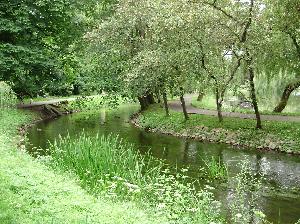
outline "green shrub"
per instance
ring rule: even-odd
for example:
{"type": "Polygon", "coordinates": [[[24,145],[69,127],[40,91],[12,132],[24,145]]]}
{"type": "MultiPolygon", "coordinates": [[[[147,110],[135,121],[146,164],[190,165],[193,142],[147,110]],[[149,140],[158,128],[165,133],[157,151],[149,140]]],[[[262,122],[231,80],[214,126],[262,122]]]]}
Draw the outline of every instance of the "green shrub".
{"type": "Polygon", "coordinates": [[[241,172],[236,175],[233,179],[233,187],[231,203],[230,202],[229,206],[231,217],[231,223],[266,223],[265,219],[265,215],[258,209],[258,200],[261,196],[259,192],[261,191],[262,187],[262,183],[261,178],[254,175],[255,171],[251,168],[251,164],[248,160],[244,160],[240,162],[241,172]]]}
{"type": "Polygon", "coordinates": [[[6,82],[0,81],[0,108],[9,108],[15,106],[17,99],[16,95],[11,88],[6,82]]]}

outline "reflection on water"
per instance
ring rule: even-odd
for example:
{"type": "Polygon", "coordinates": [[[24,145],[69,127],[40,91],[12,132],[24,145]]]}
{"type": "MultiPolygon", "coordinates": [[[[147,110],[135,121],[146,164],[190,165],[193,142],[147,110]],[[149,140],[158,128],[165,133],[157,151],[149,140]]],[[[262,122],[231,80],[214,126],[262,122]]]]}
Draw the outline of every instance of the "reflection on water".
{"type": "MultiPolygon", "coordinates": [[[[150,151],[156,157],[164,159],[167,163],[190,167],[190,171],[189,175],[196,178],[199,176],[200,168],[204,166],[203,159],[213,157],[228,165],[229,174],[231,178],[241,170],[240,161],[248,159],[256,172],[265,174],[267,179],[264,183],[264,187],[277,189],[272,194],[268,194],[261,197],[260,205],[262,210],[268,217],[270,221],[285,223],[295,223],[300,217],[300,158],[282,154],[236,149],[227,145],[219,144],[203,143],[155,133],[149,133],[134,127],[128,122],[129,116],[137,110],[137,106],[132,106],[114,111],[108,111],[102,110],[97,114],[82,113],[62,117],[54,121],[46,121],[38,124],[31,129],[28,134],[28,138],[31,145],[28,145],[28,151],[32,153],[36,152],[36,148],[46,149],[48,141],[53,142],[59,135],[64,136],[68,134],[72,136],[78,135],[83,129],[90,135],[102,134],[107,135],[114,133],[134,144],[143,153],[150,151]]],[[[217,184],[216,197],[226,205],[229,203],[232,192],[230,188],[218,187],[217,184]]],[[[41,155],[47,151],[40,152],[41,155]]]]}

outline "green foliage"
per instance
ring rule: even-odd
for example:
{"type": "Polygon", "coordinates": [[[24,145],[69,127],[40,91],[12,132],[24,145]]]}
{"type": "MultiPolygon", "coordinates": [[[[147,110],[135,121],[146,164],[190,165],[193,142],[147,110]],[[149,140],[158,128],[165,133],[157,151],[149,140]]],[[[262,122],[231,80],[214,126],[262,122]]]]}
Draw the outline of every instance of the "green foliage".
{"type": "Polygon", "coordinates": [[[3,110],[5,108],[14,107],[16,105],[17,101],[16,96],[12,89],[11,88],[7,83],[3,82],[0,81],[0,109],[3,110]]]}
{"type": "Polygon", "coordinates": [[[78,1],[62,0],[58,0],[54,1],[48,0],[33,1],[29,0],[9,0],[4,3],[0,3],[0,80],[10,81],[14,83],[13,87],[20,97],[42,95],[46,93],[53,95],[68,95],[76,82],[76,78],[79,74],[83,60],[79,57],[78,53],[83,46],[82,38],[89,26],[94,25],[91,21],[94,17],[101,18],[100,14],[106,10],[111,11],[109,5],[116,1],[107,1],[99,3],[93,0],[78,1]]]}
{"type": "Polygon", "coordinates": [[[300,42],[300,34],[299,30],[300,26],[298,22],[300,18],[299,7],[299,2],[296,0],[270,1],[266,1],[267,6],[264,20],[271,28],[265,42],[265,46],[263,49],[267,49],[263,63],[267,66],[267,72],[275,72],[275,74],[284,69],[288,71],[287,78],[293,73],[295,72],[299,79],[299,71],[300,50],[299,46],[300,42]]]}
{"type": "MultiPolygon", "coordinates": [[[[295,80],[296,77],[290,76],[290,80],[286,78],[287,74],[283,73],[278,74],[277,77],[270,77],[264,73],[260,73],[262,74],[257,74],[257,77],[255,81],[257,97],[260,110],[261,114],[274,114],[278,115],[278,113],[273,113],[273,109],[278,102],[280,98],[285,85],[295,80]]],[[[250,101],[247,92],[247,87],[241,86],[233,91],[228,91],[224,99],[223,107],[223,111],[230,112],[236,112],[254,114],[253,108],[242,108],[239,106],[240,100],[238,96],[242,93],[245,100],[250,101]]],[[[211,92],[207,91],[205,95],[201,101],[197,101],[197,96],[193,97],[191,102],[192,106],[202,109],[216,110],[215,97],[211,92]]],[[[281,115],[299,115],[300,109],[300,97],[295,96],[291,95],[289,99],[289,103],[285,108],[281,115]]]]}
{"type": "Polygon", "coordinates": [[[228,170],[227,165],[222,163],[220,159],[220,157],[218,160],[213,157],[209,159],[207,158],[203,160],[206,166],[206,169],[208,177],[212,179],[221,179],[226,180],[228,177],[228,170]]]}
{"type": "Polygon", "coordinates": [[[118,107],[120,105],[125,103],[129,103],[133,102],[129,99],[125,97],[123,97],[119,95],[98,95],[96,96],[85,96],[77,97],[75,101],[73,101],[69,102],[68,106],[68,110],[83,111],[97,111],[103,107],[112,108],[118,107]]]}

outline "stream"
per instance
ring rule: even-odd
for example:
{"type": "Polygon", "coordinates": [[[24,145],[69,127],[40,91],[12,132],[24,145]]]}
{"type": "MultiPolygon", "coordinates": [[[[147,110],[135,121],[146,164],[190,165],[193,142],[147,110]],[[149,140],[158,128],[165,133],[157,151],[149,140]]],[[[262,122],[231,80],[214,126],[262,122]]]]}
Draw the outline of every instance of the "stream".
{"type": "MultiPolygon", "coordinates": [[[[200,168],[205,166],[203,159],[213,157],[228,165],[229,175],[229,183],[231,178],[241,170],[240,161],[248,159],[256,172],[264,174],[266,179],[262,184],[270,190],[259,199],[259,207],[266,216],[268,220],[274,223],[281,223],[285,224],[296,223],[300,218],[300,157],[271,152],[262,152],[254,150],[240,149],[234,148],[228,145],[207,143],[154,133],[150,133],[135,127],[128,121],[131,114],[138,110],[138,105],[131,105],[114,110],[101,110],[98,114],[84,113],[79,113],[61,117],[54,120],[49,120],[41,122],[29,129],[27,134],[28,142],[27,148],[28,152],[34,156],[39,155],[46,155],[49,142],[53,142],[59,135],[64,136],[68,135],[73,136],[80,134],[83,129],[91,136],[97,134],[104,135],[115,134],[127,141],[133,144],[143,153],[150,151],[153,156],[163,159],[170,165],[176,165],[179,167],[189,167],[189,171],[188,175],[196,179],[199,176],[200,168]]],[[[228,205],[232,196],[232,190],[227,186],[216,183],[212,183],[215,188],[214,193],[217,200],[221,201],[223,205],[228,205]]]]}

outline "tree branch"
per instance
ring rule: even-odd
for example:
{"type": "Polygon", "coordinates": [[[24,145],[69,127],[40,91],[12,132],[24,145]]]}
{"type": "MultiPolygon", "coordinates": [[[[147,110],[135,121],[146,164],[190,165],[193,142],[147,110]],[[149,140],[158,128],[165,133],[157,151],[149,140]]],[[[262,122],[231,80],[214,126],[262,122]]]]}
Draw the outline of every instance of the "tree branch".
{"type": "Polygon", "coordinates": [[[221,99],[223,100],[226,90],[228,86],[233,79],[235,75],[241,64],[241,62],[243,58],[244,57],[239,57],[236,65],[232,71],[231,71],[229,79],[227,80],[224,86],[226,88],[222,88],[221,95],[221,99]]]}
{"type": "Polygon", "coordinates": [[[221,12],[223,13],[221,14],[223,14],[230,19],[235,21],[236,22],[239,20],[233,16],[220,7],[216,5],[216,0],[213,1],[215,2],[211,3],[212,2],[203,1],[203,3],[212,7],[221,12]]]}
{"type": "Polygon", "coordinates": [[[252,22],[253,12],[254,4],[254,0],[251,0],[250,5],[249,12],[248,21],[247,21],[245,26],[244,29],[243,33],[241,35],[240,42],[243,43],[247,40],[247,37],[248,31],[250,27],[252,22]]]}

